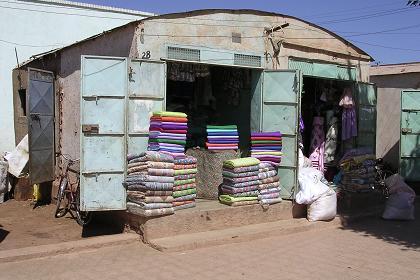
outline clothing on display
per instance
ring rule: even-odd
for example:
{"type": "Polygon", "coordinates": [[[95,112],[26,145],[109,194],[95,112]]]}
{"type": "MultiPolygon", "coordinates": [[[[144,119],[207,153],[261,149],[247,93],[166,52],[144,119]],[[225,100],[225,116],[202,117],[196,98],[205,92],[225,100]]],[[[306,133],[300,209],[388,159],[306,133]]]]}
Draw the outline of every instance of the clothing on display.
{"type": "Polygon", "coordinates": [[[251,135],[251,156],[256,158],[263,162],[269,163],[275,166],[277,166],[281,163],[281,159],[283,155],[282,150],[282,134],[279,132],[252,132],[251,135]]]}
{"type": "Polygon", "coordinates": [[[259,171],[258,178],[260,181],[258,188],[259,193],[258,196],[259,203],[263,205],[269,205],[281,202],[282,200],[280,197],[280,185],[279,178],[277,175],[277,171],[275,167],[271,163],[267,162],[261,162],[259,165],[259,171]],[[262,183],[263,181],[269,179],[273,181],[270,183],[262,183]]]}
{"type": "Polygon", "coordinates": [[[332,117],[329,122],[328,124],[329,126],[328,131],[326,135],[325,143],[324,162],[327,164],[333,162],[335,159],[336,152],[338,139],[338,120],[336,117],[332,117]]]}
{"type": "Polygon", "coordinates": [[[172,205],[175,211],[188,208],[195,207],[195,202],[197,190],[196,187],[197,160],[197,159],[191,156],[187,156],[184,158],[174,160],[174,180],[173,195],[174,199],[172,205]]]}
{"type": "Polygon", "coordinates": [[[343,107],[342,118],[342,141],[352,138],[357,136],[357,121],[356,117],[355,104],[352,92],[350,88],[345,88],[342,95],[339,105],[343,107]]]}
{"type": "Polygon", "coordinates": [[[239,142],[239,137],[236,125],[227,125],[221,126],[207,125],[207,132],[208,136],[207,138],[206,147],[210,150],[216,151],[219,150],[237,150],[239,142]]]}
{"type": "Polygon", "coordinates": [[[311,160],[313,167],[323,172],[324,170],[324,155],[325,145],[324,122],[324,118],[322,117],[314,117],[312,131],[311,143],[310,150],[310,154],[309,159],[311,160]]]}

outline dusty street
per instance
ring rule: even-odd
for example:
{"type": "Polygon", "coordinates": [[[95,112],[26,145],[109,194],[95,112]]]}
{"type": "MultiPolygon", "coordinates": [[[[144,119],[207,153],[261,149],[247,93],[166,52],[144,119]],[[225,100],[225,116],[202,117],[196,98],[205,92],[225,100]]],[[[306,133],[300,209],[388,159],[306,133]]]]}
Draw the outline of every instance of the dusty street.
{"type": "Polygon", "coordinates": [[[142,244],[114,246],[90,251],[13,263],[0,264],[1,279],[70,279],[74,277],[81,279],[226,279],[379,279],[419,279],[420,271],[420,222],[390,222],[372,218],[345,229],[330,229],[308,232],[245,243],[232,244],[178,253],[161,253],[142,244]]]}

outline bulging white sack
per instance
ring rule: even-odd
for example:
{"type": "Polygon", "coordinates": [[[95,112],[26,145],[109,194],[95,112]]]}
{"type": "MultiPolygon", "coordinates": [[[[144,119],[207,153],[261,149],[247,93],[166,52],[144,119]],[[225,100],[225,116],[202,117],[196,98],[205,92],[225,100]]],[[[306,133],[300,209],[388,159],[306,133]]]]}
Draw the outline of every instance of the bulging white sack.
{"type": "Polygon", "coordinates": [[[308,206],[307,213],[307,219],[312,222],[313,221],[326,221],[334,219],[336,215],[337,211],[337,197],[335,191],[330,189],[325,193],[321,195],[321,196],[308,206]]]}
{"type": "Polygon", "coordinates": [[[313,202],[329,190],[329,187],[321,181],[324,178],[322,172],[314,168],[300,168],[298,176],[299,186],[299,190],[296,195],[295,199],[298,204],[310,204],[313,202]]]}

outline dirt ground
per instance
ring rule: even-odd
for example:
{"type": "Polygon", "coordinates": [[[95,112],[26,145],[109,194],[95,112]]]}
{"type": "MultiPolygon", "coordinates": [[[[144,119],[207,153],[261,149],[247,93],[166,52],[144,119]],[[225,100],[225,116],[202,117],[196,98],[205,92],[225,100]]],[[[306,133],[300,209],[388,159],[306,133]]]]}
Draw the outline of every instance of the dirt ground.
{"type": "Polygon", "coordinates": [[[109,226],[95,217],[90,225],[84,228],[78,225],[76,221],[68,213],[65,217],[59,218],[54,218],[55,205],[45,205],[34,208],[32,201],[20,201],[10,200],[0,204],[0,250],[16,249],[31,246],[44,245],[77,240],[94,236],[121,233],[122,229],[109,226]]]}

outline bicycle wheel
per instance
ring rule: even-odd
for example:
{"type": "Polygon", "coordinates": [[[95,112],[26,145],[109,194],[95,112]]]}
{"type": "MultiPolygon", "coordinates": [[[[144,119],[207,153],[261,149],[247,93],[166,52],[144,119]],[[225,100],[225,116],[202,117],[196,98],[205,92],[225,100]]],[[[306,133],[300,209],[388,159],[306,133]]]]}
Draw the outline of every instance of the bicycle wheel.
{"type": "Polygon", "coordinates": [[[82,211],[80,211],[80,187],[77,187],[76,196],[76,209],[75,214],[76,212],[76,217],[77,223],[81,226],[85,226],[89,224],[91,222],[92,218],[92,212],[82,211]]]}
{"type": "Polygon", "coordinates": [[[65,189],[67,188],[68,180],[66,177],[62,177],[57,193],[56,209],[55,213],[55,217],[58,218],[62,217],[68,212],[67,207],[61,208],[60,209],[61,204],[64,199],[65,193],[65,189]]]}

